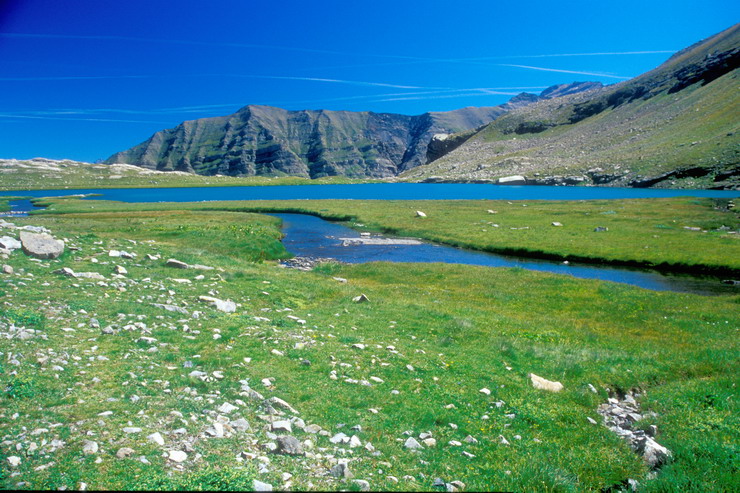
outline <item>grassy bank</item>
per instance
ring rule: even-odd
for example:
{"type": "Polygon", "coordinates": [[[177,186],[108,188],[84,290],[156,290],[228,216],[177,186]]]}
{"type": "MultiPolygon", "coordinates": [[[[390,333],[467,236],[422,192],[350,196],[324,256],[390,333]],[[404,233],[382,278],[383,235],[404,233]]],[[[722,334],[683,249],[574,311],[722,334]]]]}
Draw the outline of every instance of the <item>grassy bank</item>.
{"type": "MultiPolygon", "coordinates": [[[[312,272],[282,269],[269,260],[283,255],[276,220],[248,213],[216,211],[144,211],[148,207],[167,208],[168,204],[126,205],[84,202],[109,211],[15,218],[16,223],[45,226],[68,244],[59,260],[34,262],[18,251],[2,262],[14,267],[14,275],[0,274],[0,332],[15,335],[0,337],[0,434],[1,488],[35,489],[78,488],[83,481],[91,489],[250,489],[254,478],[285,489],[358,489],[361,485],[326,474],[339,458],[347,458],[355,479],[368,481],[372,489],[433,491],[434,478],[465,481],[468,490],[581,491],[607,489],[637,478],[645,491],[727,491],[737,486],[738,416],[735,387],[740,362],[738,296],[711,297],[648,291],[623,285],[520,270],[436,264],[325,265],[312,272]],[[612,391],[641,388],[643,412],[654,411],[639,426],[658,425],[658,441],[673,451],[673,460],[652,480],[640,458],[607,428],[587,422],[612,391]],[[274,405],[275,409],[325,429],[326,434],[311,434],[294,423],[292,435],[313,443],[306,456],[271,455],[263,446],[275,440],[266,430],[268,409],[244,384],[261,394],[286,400],[298,413],[274,405]],[[211,433],[220,415],[247,420],[251,429],[214,437],[211,433]],[[526,375],[531,372],[565,384],[557,395],[533,388],[526,375]],[[415,453],[403,447],[408,432],[415,437],[429,431],[437,443],[415,453]],[[197,299],[203,294],[237,302],[236,313],[223,313],[197,299]],[[163,266],[167,257],[217,268],[213,270],[180,270],[163,266]],[[61,267],[102,274],[106,280],[75,279],[55,272],[61,267]],[[359,448],[330,442],[337,432],[358,436],[359,448]],[[186,451],[187,459],[180,464],[165,458],[170,450],[186,451]],[[96,441],[100,450],[88,455],[82,452],[86,440],[96,441]],[[109,257],[110,249],[129,251],[135,258],[109,257]],[[11,326],[37,330],[24,340],[11,326]],[[145,438],[156,431],[162,434],[163,446],[145,438]],[[181,307],[186,313],[170,312],[152,303],[181,307]],[[365,292],[370,302],[357,304],[351,298],[365,292]],[[125,267],[127,274],[114,276],[115,265],[125,267]],[[8,464],[11,455],[22,460],[16,468],[8,464]],[[239,409],[218,410],[226,401],[239,409]]],[[[445,212],[425,204],[429,221],[445,212]]],[[[79,207],[79,202],[55,202],[57,208],[79,207]]],[[[358,218],[369,225],[369,211],[361,209],[358,218]]]]}
{"type": "Polygon", "coordinates": [[[554,259],[651,267],[671,271],[705,272],[733,276],[740,274],[740,214],[726,208],[727,200],[676,198],[585,201],[436,201],[324,200],[261,201],[240,201],[193,203],[122,204],[102,201],[54,200],[47,202],[53,212],[64,213],[114,210],[120,208],[131,211],[192,209],[207,210],[276,211],[308,213],[330,219],[343,221],[358,229],[422,238],[439,243],[491,252],[554,259]],[[423,211],[427,217],[417,217],[416,211],[423,211]],[[593,231],[598,227],[609,229],[601,232],[593,231]]]}

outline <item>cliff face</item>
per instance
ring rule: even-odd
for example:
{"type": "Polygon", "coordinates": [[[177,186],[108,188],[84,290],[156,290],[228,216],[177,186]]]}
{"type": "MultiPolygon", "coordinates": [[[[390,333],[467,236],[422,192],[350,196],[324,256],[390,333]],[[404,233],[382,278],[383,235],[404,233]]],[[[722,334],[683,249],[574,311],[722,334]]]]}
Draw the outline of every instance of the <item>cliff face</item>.
{"type": "Polygon", "coordinates": [[[434,159],[427,164],[404,173],[402,177],[412,180],[447,181],[466,181],[493,180],[512,175],[525,176],[528,184],[605,184],[625,186],[703,187],[728,188],[740,186],[740,145],[737,116],[740,112],[740,94],[737,90],[738,68],[740,64],[740,23],[718,34],[678,52],[657,68],[630,80],[617,84],[574,93],[565,88],[544,91],[536,103],[508,112],[478,131],[451,137],[430,146],[434,159]],[[546,99],[545,95],[558,95],[557,99],[546,99]]]}
{"type": "Polygon", "coordinates": [[[105,163],[126,163],[157,170],[175,170],[207,175],[221,174],[235,176],[264,175],[290,175],[314,178],[337,175],[374,178],[393,176],[427,162],[427,148],[433,135],[454,133],[477,128],[516,108],[528,105],[540,98],[536,95],[522,94],[503,105],[491,107],[473,107],[447,112],[436,112],[413,116],[384,113],[314,110],[290,111],[274,107],[250,105],[229,116],[186,121],[174,128],[158,132],[145,142],[110,157],[105,163]]]}

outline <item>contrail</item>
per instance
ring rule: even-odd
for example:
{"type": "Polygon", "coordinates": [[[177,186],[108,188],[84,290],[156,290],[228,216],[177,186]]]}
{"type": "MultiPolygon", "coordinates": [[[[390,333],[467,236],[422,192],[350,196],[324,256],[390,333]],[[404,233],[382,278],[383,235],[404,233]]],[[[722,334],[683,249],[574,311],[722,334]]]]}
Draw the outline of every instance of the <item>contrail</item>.
{"type": "Polygon", "coordinates": [[[612,78],[626,80],[632,77],[627,77],[611,75],[601,73],[581,71],[577,71],[558,69],[540,67],[523,65],[513,64],[497,64],[500,66],[512,67],[535,70],[551,72],[568,73],[573,74],[588,75],[602,77],[612,78]]]}
{"type": "Polygon", "coordinates": [[[112,119],[86,118],[69,118],[49,116],[36,116],[24,115],[0,114],[0,118],[36,119],[41,120],[54,120],[77,121],[109,122],[122,123],[148,123],[170,124],[173,122],[167,122],[147,120],[134,120],[112,119]]]}
{"type": "MultiPolygon", "coordinates": [[[[324,102],[362,100],[383,101],[389,101],[409,99],[434,99],[440,97],[447,98],[494,95],[517,95],[517,92],[503,92],[507,90],[543,90],[547,86],[514,86],[512,87],[475,88],[466,88],[443,90],[383,93],[320,99],[276,102],[255,104],[273,105],[278,104],[296,104],[324,102]]],[[[137,109],[107,108],[63,108],[44,110],[33,110],[10,112],[4,112],[1,116],[8,117],[31,118],[71,115],[93,115],[114,113],[138,115],[163,115],[185,113],[195,113],[213,109],[243,107],[245,102],[236,102],[206,105],[193,105],[159,108],[143,110],[137,109]]]]}
{"type": "Polygon", "coordinates": [[[347,80],[315,77],[283,76],[236,74],[187,74],[183,75],[128,75],[106,76],[45,76],[23,77],[0,77],[0,82],[43,81],[86,80],[127,79],[168,78],[174,77],[178,78],[191,77],[247,78],[281,80],[294,80],[314,82],[324,82],[363,86],[384,87],[400,89],[446,89],[448,88],[426,87],[376,82],[347,80]]]}

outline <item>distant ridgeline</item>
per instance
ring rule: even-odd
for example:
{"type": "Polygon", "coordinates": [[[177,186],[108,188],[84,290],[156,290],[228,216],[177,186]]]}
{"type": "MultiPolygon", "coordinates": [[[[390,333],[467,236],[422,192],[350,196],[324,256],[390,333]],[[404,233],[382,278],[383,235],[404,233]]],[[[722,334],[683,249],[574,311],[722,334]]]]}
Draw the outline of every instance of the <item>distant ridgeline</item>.
{"type": "Polygon", "coordinates": [[[598,82],[583,82],[553,86],[538,95],[522,93],[503,105],[488,107],[470,107],[448,112],[432,112],[414,116],[386,113],[317,110],[288,111],[276,107],[249,105],[231,115],[187,121],[172,129],[159,131],[146,141],[130,149],[111,156],[105,163],[126,163],[159,171],[175,170],[207,175],[249,176],[254,175],[289,175],[315,178],[338,175],[376,178],[393,176],[426,163],[429,143],[436,134],[440,141],[449,134],[477,129],[510,111],[542,100],[602,87],[598,82]]]}
{"type": "Polygon", "coordinates": [[[552,185],[584,183],[641,187],[720,188],[740,188],[740,92],[738,88],[738,68],[740,60],[740,23],[718,34],[676,53],[656,69],[624,82],[554,99],[545,100],[510,111],[481,129],[447,138],[452,143],[435,155],[436,160],[403,173],[402,178],[418,181],[492,181],[504,178],[501,182],[552,185]]]}

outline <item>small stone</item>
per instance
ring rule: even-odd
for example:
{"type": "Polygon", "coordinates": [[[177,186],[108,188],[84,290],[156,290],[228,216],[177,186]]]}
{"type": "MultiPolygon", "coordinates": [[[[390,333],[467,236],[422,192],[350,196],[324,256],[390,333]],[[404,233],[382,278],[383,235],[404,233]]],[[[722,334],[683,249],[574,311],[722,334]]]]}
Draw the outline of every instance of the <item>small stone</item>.
{"type": "Polygon", "coordinates": [[[559,222],[551,222],[552,226],[557,227],[562,227],[563,225],[559,222]]]}
{"type": "Polygon", "coordinates": [[[369,302],[369,298],[364,294],[360,294],[352,299],[353,302],[358,303],[369,302]]]}
{"type": "Polygon", "coordinates": [[[479,390],[480,393],[486,395],[486,396],[490,396],[491,395],[491,391],[487,388],[483,388],[479,390]]]}
{"type": "Polygon", "coordinates": [[[10,456],[6,458],[8,463],[11,467],[18,467],[21,463],[21,458],[17,456],[10,456]]]}
{"type": "Polygon", "coordinates": [[[218,409],[219,412],[223,414],[228,414],[238,409],[238,407],[231,404],[227,402],[224,402],[218,409]]]}
{"type": "Polygon", "coordinates": [[[435,447],[437,443],[435,438],[430,437],[422,440],[422,443],[427,447],[431,447],[429,448],[435,447]]]}
{"type": "Polygon", "coordinates": [[[427,217],[427,216],[424,212],[420,211],[416,211],[416,217],[427,217]]]}
{"type": "Polygon", "coordinates": [[[168,259],[165,264],[165,266],[175,268],[184,269],[188,269],[189,265],[184,262],[174,259],[168,259]]]}
{"type": "Polygon", "coordinates": [[[126,458],[135,453],[135,452],[132,448],[126,447],[124,447],[119,449],[116,453],[116,457],[120,459],[126,458]]]}
{"type": "Polygon", "coordinates": [[[253,482],[253,491],[258,492],[269,492],[273,491],[273,488],[271,484],[262,482],[258,480],[254,479],[253,482]]]}
{"type": "Polygon", "coordinates": [[[341,479],[349,479],[353,477],[353,475],[348,466],[347,462],[340,462],[332,467],[329,472],[331,476],[341,479]]]}
{"type": "Polygon", "coordinates": [[[123,430],[124,433],[138,433],[142,431],[142,429],[137,427],[127,427],[123,428],[123,430]]]}
{"type": "Polygon", "coordinates": [[[12,266],[6,264],[2,266],[2,272],[5,274],[12,275],[14,272],[14,270],[12,266]]]}
{"type": "Polygon", "coordinates": [[[83,453],[87,455],[93,454],[97,453],[99,448],[98,444],[94,441],[86,440],[83,445],[83,453]]]}
{"type": "Polygon", "coordinates": [[[293,436],[286,435],[284,436],[278,436],[276,440],[277,444],[277,452],[282,454],[291,455],[303,455],[304,453],[301,443],[293,436]]]}
{"type": "Polygon", "coordinates": [[[186,453],[182,451],[176,450],[171,450],[168,454],[170,460],[174,462],[180,463],[184,462],[188,458],[186,453]]]}
{"type": "Polygon", "coordinates": [[[479,443],[477,439],[470,435],[468,435],[463,441],[470,444],[475,444],[479,443]]]}
{"type": "Polygon", "coordinates": [[[357,485],[360,489],[360,491],[370,491],[370,485],[368,481],[359,479],[357,480],[353,480],[353,483],[357,485]]]}
{"type": "Polygon", "coordinates": [[[423,449],[423,447],[415,438],[411,437],[410,437],[404,442],[404,447],[412,450],[423,449]]]}
{"type": "Polygon", "coordinates": [[[152,434],[147,436],[147,439],[161,446],[163,446],[165,442],[162,436],[159,432],[156,432],[152,434]]]}
{"type": "Polygon", "coordinates": [[[292,429],[291,422],[287,420],[280,420],[272,423],[271,426],[271,430],[275,432],[286,432],[291,433],[292,429]]]}
{"type": "Polygon", "coordinates": [[[598,424],[597,421],[590,417],[587,417],[587,419],[592,425],[596,425],[598,424]]]}
{"type": "Polygon", "coordinates": [[[547,380],[532,373],[528,374],[528,376],[531,380],[533,387],[538,389],[545,390],[552,392],[560,392],[564,387],[561,382],[556,382],[547,380]]]}
{"type": "Polygon", "coordinates": [[[672,457],[672,453],[666,448],[657,443],[651,438],[647,436],[637,440],[636,445],[636,451],[641,454],[650,468],[655,469],[664,464],[668,459],[672,457]]]}
{"type": "Polygon", "coordinates": [[[314,434],[319,433],[322,429],[321,427],[315,424],[310,424],[305,427],[304,430],[307,433],[314,434]]]}
{"type": "Polygon", "coordinates": [[[510,444],[506,438],[502,435],[499,435],[499,442],[503,445],[508,445],[510,444]]]}
{"type": "Polygon", "coordinates": [[[362,446],[362,444],[359,438],[355,435],[354,435],[349,439],[349,444],[350,448],[356,448],[362,446]]]}

